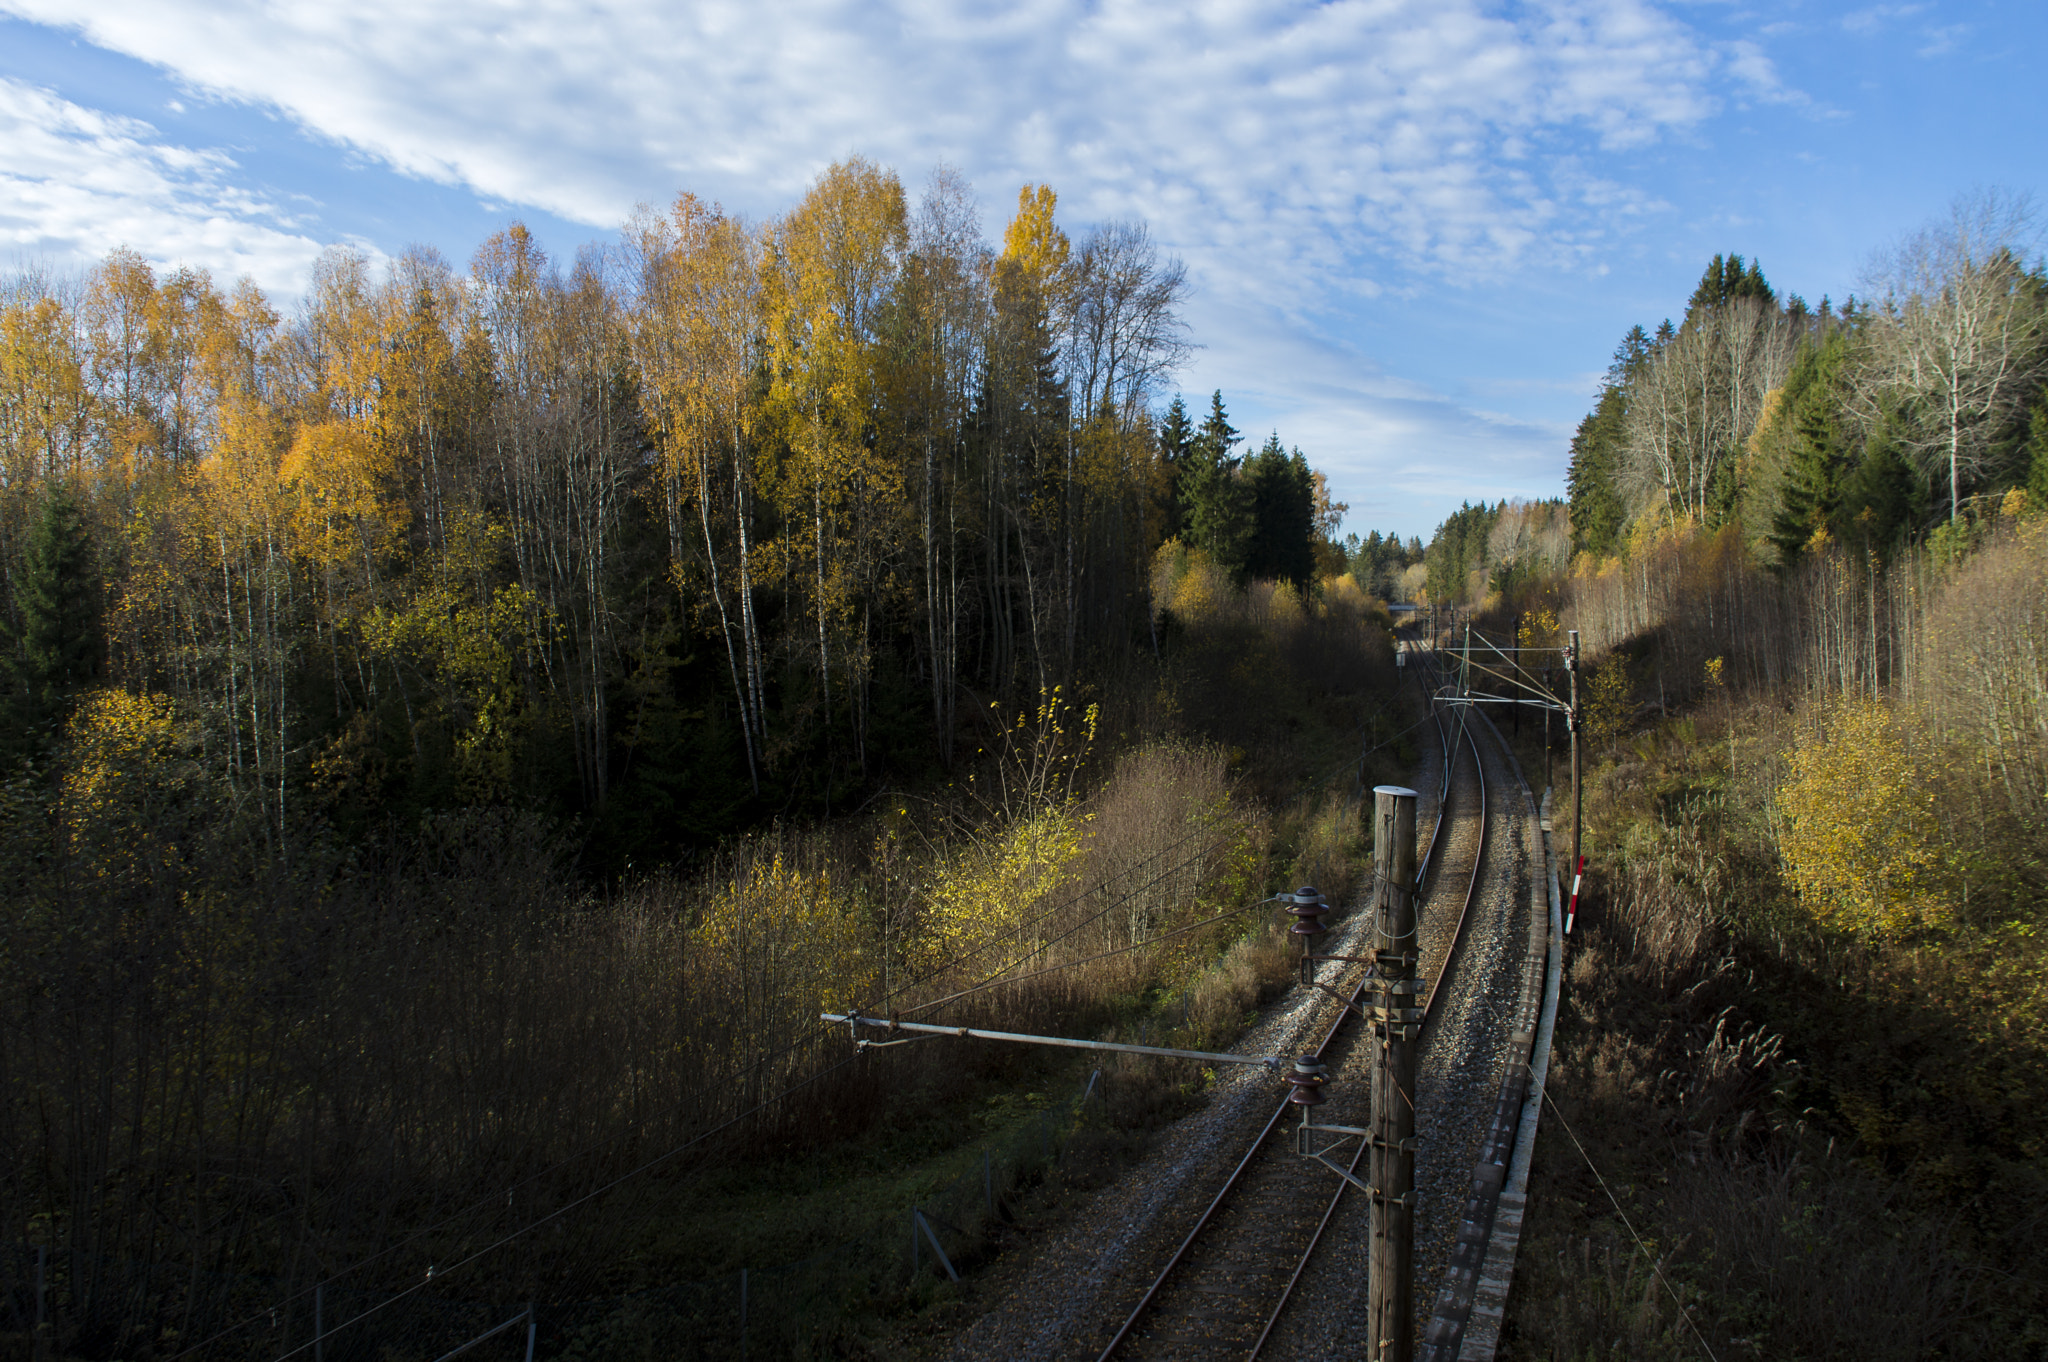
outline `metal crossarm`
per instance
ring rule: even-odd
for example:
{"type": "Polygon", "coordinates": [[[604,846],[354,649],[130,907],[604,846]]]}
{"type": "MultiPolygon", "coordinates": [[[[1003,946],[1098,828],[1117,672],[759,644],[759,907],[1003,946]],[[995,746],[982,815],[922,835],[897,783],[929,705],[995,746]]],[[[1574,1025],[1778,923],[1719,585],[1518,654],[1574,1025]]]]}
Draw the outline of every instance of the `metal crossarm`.
{"type": "Polygon", "coordinates": [[[846,1023],[853,1032],[856,1046],[864,1049],[878,1043],[862,1039],[858,1033],[860,1027],[941,1036],[994,1040],[1195,1060],[1210,1063],[1226,1063],[1256,1066],[1277,1070],[1282,1062],[1278,1056],[1257,1057],[1221,1052],[1211,1052],[1050,1036],[908,1022],[850,1014],[823,1013],[820,1020],[830,1023],[846,1023]]]}

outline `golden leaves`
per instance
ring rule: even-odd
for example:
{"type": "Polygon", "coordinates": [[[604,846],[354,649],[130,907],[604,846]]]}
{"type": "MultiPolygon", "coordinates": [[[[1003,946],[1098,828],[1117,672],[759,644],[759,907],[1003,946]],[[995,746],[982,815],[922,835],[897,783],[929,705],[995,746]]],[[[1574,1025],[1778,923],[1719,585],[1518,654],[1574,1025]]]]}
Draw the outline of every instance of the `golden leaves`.
{"type": "Polygon", "coordinates": [[[1917,772],[1885,701],[1859,698],[1842,701],[1827,711],[1823,731],[1798,744],[1791,756],[1792,775],[1778,796],[1785,823],[1780,842],[1788,876],[1805,904],[1825,923],[1870,935],[1898,935],[1913,928],[1947,921],[1949,905],[1932,892],[1932,875],[1940,861],[1934,787],[1917,772]]]}
{"type": "Polygon", "coordinates": [[[331,566],[377,550],[388,537],[402,534],[410,518],[403,500],[390,494],[399,475],[394,457],[370,432],[353,421],[328,421],[301,427],[277,473],[281,484],[296,494],[295,523],[302,542],[315,560],[331,566]]]}
{"type": "Polygon", "coordinates": [[[163,836],[165,805],[176,796],[183,774],[183,744],[173,703],[163,696],[100,688],[83,696],[67,727],[68,757],[61,779],[61,816],[68,839],[78,850],[92,849],[84,859],[98,878],[149,878],[153,868],[176,861],[179,849],[163,836]]]}
{"type": "Polygon", "coordinates": [[[1026,184],[1020,188],[1017,214],[1004,231],[1002,258],[1015,262],[1034,286],[1049,297],[1056,294],[1064,281],[1071,251],[1070,239],[1054,223],[1057,195],[1050,186],[1026,184]]]}
{"type": "Polygon", "coordinates": [[[874,989],[872,945],[849,886],[835,882],[828,870],[805,871],[777,850],[770,856],[752,855],[743,875],[736,876],[714,893],[691,929],[691,941],[707,971],[726,980],[731,1005],[745,1010],[757,1024],[765,1010],[796,1024],[813,1022],[820,1011],[839,1011],[863,1001],[874,989]]]}
{"type": "Polygon", "coordinates": [[[1027,912],[1065,879],[1081,854],[1084,819],[1071,805],[1046,808],[958,851],[932,878],[914,956],[926,966],[955,957],[977,943],[996,942],[1004,954],[1029,946],[1016,938],[1027,912]]]}
{"type": "Polygon", "coordinates": [[[1586,722],[1589,735],[1595,742],[1608,742],[1620,736],[1633,717],[1634,707],[1628,660],[1623,654],[1613,653],[1589,670],[1587,675],[1586,722]]]}

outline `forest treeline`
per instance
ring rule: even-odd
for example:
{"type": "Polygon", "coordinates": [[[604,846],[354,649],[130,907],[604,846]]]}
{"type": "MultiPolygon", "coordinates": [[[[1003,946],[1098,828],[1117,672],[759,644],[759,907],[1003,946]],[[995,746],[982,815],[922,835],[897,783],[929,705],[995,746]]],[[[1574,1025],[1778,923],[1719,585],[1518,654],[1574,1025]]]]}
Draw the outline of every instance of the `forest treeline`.
{"type": "MultiPolygon", "coordinates": [[[[2025,203],[1992,192],[1959,199],[1945,217],[1879,256],[1869,271],[1875,299],[1809,307],[1795,294],[1781,299],[1757,263],[1731,253],[1711,260],[1678,323],[1628,331],[1595,405],[1573,438],[1568,501],[1467,504],[1440,525],[1424,553],[1429,596],[1574,628],[1605,671],[1589,698],[1589,725],[1615,735],[1630,726],[1629,696],[1666,708],[1724,684],[1825,707],[1848,698],[1884,708],[1917,734],[1907,766],[1971,811],[1940,858],[1913,871],[1863,870],[1918,889],[1850,914],[1865,927],[1954,922],[1973,884],[1978,904],[2035,905],[2048,885],[2048,696],[2042,678],[2040,527],[2048,510],[2048,270],[2024,255],[2033,230],[2025,203]]],[[[1853,730],[1890,743],[1891,720],[1853,730]]]]}
{"type": "Polygon", "coordinates": [[[0,649],[8,761],[47,758],[80,695],[97,686],[162,703],[277,850],[309,821],[353,831],[456,807],[513,806],[576,820],[595,866],[659,859],[773,815],[819,815],[858,804],[885,780],[924,780],[953,767],[991,701],[1019,702],[1161,645],[1149,589],[1155,552],[1176,536],[1233,572],[1311,588],[1341,514],[1298,449],[1241,450],[1218,393],[1198,425],[1167,383],[1188,352],[1185,273],[1136,222],[1107,222],[1076,243],[1056,223],[1053,191],[1027,186],[998,246],[984,239],[968,186],[943,170],[914,204],[893,172],[858,159],[831,167],[783,217],[752,224],[685,194],[563,269],[518,225],[488,239],[464,271],[419,248],[380,269],[358,251],[330,249],[289,316],[256,288],[116,253],[81,280],[18,275],[0,305],[0,649]]]}
{"type": "Polygon", "coordinates": [[[1691,522],[1710,530],[1736,524],[1760,560],[1784,569],[1817,544],[1840,542],[1885,553],[1998,502],[2010,487],[2025,485],[2038,505],[2048,498],[2048,273],[2024,255],[2031,229],[2024,204],[1991,192],[1958,201],[1945,219],[1906,239],[1872,263],[1869,296],[1810,307],[1795,293],[1781,299],[1756,262],[1734,253],[1713,258],[1676,326],[1666,319],[1653,334],[1632,326],[1617,349],[1597,403],[1574,437],[1569,478],[1573,550],[1612,557],[1634,525],[1691,522]]]}
{"type": "Polygon", "coordinates": [[[2048,1286],[2039,1205],[2048,1062],[2048,591],[2048,287],[2022,203],[1980,194],[1876,260],[1870,297],[1809,308],[1737,254],[1713,259],[1678,324],[1630,331],[1572,447],[1567,543],[1549,539],[1544,572],[1525,573],[1499,527],[1519,521],[1563,529],[1544,507],[1468,505],[1446,521],[1426,551],[1432,596],[1471,604],[1481,633],[1545,647],[1579,632],[1588,883],[1557,1030],[1549,1092],[1571,1133],[1542,1131],[1524,1254],[1504,1335],[1521,1354],[1674,1358],[1749,1350],[1776,1356],[2015,1356],[2036,1354],[2048,1286]]]}
{"type": "Polygon", "coordinates": [[[421,249],[380,268],[346,249],[326,253],[296,308],[120,251],[79,280],[17,275],[0,306],[0,1219],[0,1255],[46,1254],[49,1345],[67,1356],[168,1356],[230,1329],[208,1356],[251,1356],[281,1327],[302,1335],[318,1283],[354,1348],[445,1352],[435,1301],[591,1301],[867,1234],[861,1203],[781,1242],[675,1226],[677,1200],[708,1167],[756,1171],[861,1138],[923,1140],[982,1083],[1037,1072],[1016,1056],[893,1051],[886,1087],[817,1016],[849,1007],[1084,1034],[1136,1023],[1209,1047],[1236,1033],[1282,955],[1259,907],[1282,879],[1347,892],[1357,849],[1350,787],[1399,772],[1387,616],[1359,589],[1390,589],[1422,550],[1376,534],[1344,547],[1322,478],[1275,434],[1249,447],[1216,392],[1197,419],[1168,383],[1187,351],[1184,273],[1129,222],[1069,240],[1049,188],[1027,187],[998,244],[983,240],[966,185],[942,171],[914,206],[893,173],[857,159],[831,168],[785,216],[750,224],[686,195],[561,269],[516,225],[488,240],[463,272],[421,249]],[[431,1290],[360,1323],[354,1314],[433,1277],[431,1290]]]}
{"type": "Polygon", "coordinates": [[[1731,252],[1710,261],[1678,322],[1629,328],[1613,356],[1595,404],[1572,437],[1565,503],[1468,504],[1439,526],[1427,551],[1432,599],[1478,603],[1573,564],[1588,574],[1613,567],[1661,534],[1731,529],[1755,563],[1785,574],[1812,551],[1836,544],[1888,558],[1914,542],[1958,545],[2018,487],[2035,508],[2048,505],[2048,273],[2025,253],[2035,227],[2025,202],[1989,191],[1957,201],[1946,216],[1875,258],[1868,269],[1869,295],[1810,305],[1796,293],[1781,297],[1757,262],[1731,252]]]}

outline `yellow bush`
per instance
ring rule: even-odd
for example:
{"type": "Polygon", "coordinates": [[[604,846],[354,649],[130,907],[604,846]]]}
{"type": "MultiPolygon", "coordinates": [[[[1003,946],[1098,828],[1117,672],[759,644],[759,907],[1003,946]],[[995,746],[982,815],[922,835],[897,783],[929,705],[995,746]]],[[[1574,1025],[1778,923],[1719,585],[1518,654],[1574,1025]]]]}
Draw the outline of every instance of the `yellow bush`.
{"type": "Polygon", "coordinates": [[[1825,923],[1873,935],[1895,935],[1917,926],[1938,924],[1948,919],[1948,906],[1929,890],[1939,855],[1933,788],[1918,776],[1885,701],[1851,698],[1830,709],[1820,733],[1800,743],[1791,754],[1791,777],[1778,795],[1784,822],[1780,845],[1788,875],[1806,905],[1825,923]]]}
{"type": "Polygon", "coordinates": [[[1033,946],[1017,936],[1030,908],[1058,886],[1080,854],[1084,816],[1071,806],[1049,806],[951,857],[934,876],[927,893],[917,952],[919,965],[927,967],[988,948],[1005,961],[1033,946]]]}
{"type": "Polygon", "coordinates": [[[1610,655],[1587,673],[1585,704],[1587,730],[1593,741],[1605,743],[1619,737],[1633,715],[1632,689],[1627,657],[1617,653],[1610,655]]]}
{"type": "Polygon", "coordinates": [[[167,816],[184,795],[190,768],[172,701],[160,695],[138,695],[114,688],[91,692],[79,704],[67,727],[68,751],[62,781],[63,818],[71,850],[82,857],[97,877],[148,876],[150,868],[178,861],[177,820],[167,816]]]}
{"type": "Polygon", "coordinates": [[[1153,572],[1153,599],[1185,623],[1201,621],[1214,613],[1230,598],[1232,591],[1227,573],[1221,570],[1204,550],[1186,546],[1178,540],[1168,540],[1155,554],[1153,572]]]}
{"type": "Polygon", "coordinates": [[[778,852],[753,858],[742,874],[714,893],[691,929],[701,966],[724,978],[726,997],[753,1025],[810,1024],[820,1011],[842,1011],[874,992],[875,970],[866,933],[845,886],[835,884],[828,871],[808,873],[778,852]]]}

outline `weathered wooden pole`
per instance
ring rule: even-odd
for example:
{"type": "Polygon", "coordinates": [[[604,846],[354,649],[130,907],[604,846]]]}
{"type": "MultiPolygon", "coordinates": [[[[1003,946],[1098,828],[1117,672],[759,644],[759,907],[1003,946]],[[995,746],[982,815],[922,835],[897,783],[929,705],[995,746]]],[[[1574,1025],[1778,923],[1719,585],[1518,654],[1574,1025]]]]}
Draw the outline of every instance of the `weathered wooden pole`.
{"type": "Polygon", "coordinates": [[[1369,1314],[1378,1362],[1411,1362],[1414,1341],[1413,1264],[1415,1129],[1415,1051],[1421,1021],[1415,903],[1417,792],[1401,786],[1380,786],[1375,789],[1376,944],[1374,1029],[1379,1048],[1372,1089],[1373,1137],[1371,1156],[1372,1211],[1369,1268],[1369,1314]]]}

